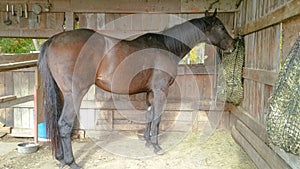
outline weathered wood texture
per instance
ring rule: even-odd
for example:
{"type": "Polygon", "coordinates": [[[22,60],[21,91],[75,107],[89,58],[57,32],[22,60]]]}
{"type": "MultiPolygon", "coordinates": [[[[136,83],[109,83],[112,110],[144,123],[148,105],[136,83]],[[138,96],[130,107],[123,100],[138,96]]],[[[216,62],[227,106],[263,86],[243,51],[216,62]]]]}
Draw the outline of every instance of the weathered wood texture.
{"type": "MultiPolygon", "coordinates": [[[[15,16],[9,16],[12,21],[12,25],[6,25],[5,26],[4,21],[6,18],[6,13],[4,12],[0,12],[0,37],[20,37],[41,38],[47,38],[53,35],[63,31],[64,19],[64,13],[42,13],[38,15],[33,16],[31,14],[32,12],[28,15],[33,17],[28,18],[15,16]]],[[[11,13],[8,14],[11,15],[11,13]]]]}
{"type": "MultiPolygon", "coordinates": [[[[274,84],[277,79],[277,77],[282,59],[282,47],[286,44],[282,43],[282,37],[289,33],[283,30],[280,22],[276,22],[271,25],[254,28],[245,36],[245,52],[246,58],[245,58],[244,81],[244,99],[242,105],[244,109],[248,112],[256,119],[264,125],[264,121],[265,113],[268,107],[268,100],[274,84]]],[[[288,1],[275,0],[269,1],[256,1],[246,0],[242,2],[240,9],[242,10],[238,14],[236,22],[237,26],[245,28],[267,16],[274,16],[277,11],[283,9],[287,4],[294,3],[298,3],[292,0],[288,1]]],[[[268,25],[268,19],[261,24],[268,25]]],[[[289,21],[295,18],[287,18],[289,21]]],[[[298,36],[294,34],[294,38],[298,36]]]]}
{"type": "MultiPolygon", "coordinates": [[[[34,0],[32,1],[27,1],[28,11],[28,18],[16,16],[12,16],[10,11],[9,13],[9,17],[12,21],[12,25],[7,25],[3,22],[6,20],[6,14],[5,9],[7,2],[0,2],[0,37],[19,37],[42,38],[47,38],[57,33],[67,30],[71,30],[76,26],[75,21],[77,18],[80,20],[79,27],[91,28],[98,30],[113,30],[134,31],[135,35],[137,30],[144,32],[162,30],[170,26],[168,23],[175,24],[172,22],[166,22],[166,18],[169,19],[167,14],[173,14],[183,18],[184,19],[189,19],[203,14],[205,10],[210,9],[218,8],[219,12],[228,13],[233,13],[237,10],[235,5],[238,0],[233,1],[229,0],[225,0],[216,2],[200,1],[189,1],[177,0],[172,2],[165,0],[129,0],[119,1],[115,0],[111,1],[104,1],[90,0],[86,1],[72,0],[55,0],[51,1],[50,13],[45,11],[47,2],[40,0],[34,0]],[[32,11],[32,5],[35,3],[39,3],[42,7],[42,13],[38,15],[34,15],[32,11]],[[140,14],[131,15],[134,13],[138,13],[140,14]]],[[[25,5],[24,1],[18,0],[11,0],[8,5],[15,5],[15,9],[20,5],[25,5]]],[[[234,15],[230,18],[232,22],[231,24],[232,27],[234,15]]]]}
{"type": "MultiPolygon", "coordinates": [[[[227,0],[217,1],[211,0],[207,1],[199,0],[192,1],[186,0],[171,0],[173,1],[165,0],[121,0],[123,1],[115,0],[101,0],[103,1],[95,0],[87,0],[83,1],[79,0],[51,0],[50,2],[52,5],[50,9],[51,12],[84,12],[107,13],[188,13],[203,12],[208,9],[213,9],[217,8],[223,12],[233,11],[237,10],[236,5],[239,0],[227,0]]],[[[32,4],[37,3],[41,5],[43,13],[45,12],[47,1],[43,0],[27,0],[28,11],[32,11],[32,4]]],[[[24,4],[24,0],[12,0],[0,2],[0,11],[4,12],[6,3],[8,2],[11,4],[24,4]]]]}
{"type": "Polygon", "coordinates": [[[300,1],[296,0],[290,0],[286,1],[282,0],[276,0],[270,1],[264,0],[266,1],[248,1],[244,3],[244,7],[246,5],[248,10],[251,15],[242,15],[246,18],[241,19],[243,25],[240,30],[239,30],[242,35],[247,35],[254,32],[258,30],[264,29],[271,26],[278,24],[292,17],[300,15],[300,1]],[[248,5],[252,5],[253,6],[248,6],[248,5]]]}
{"type": "Polygon", "coordinates": [[[284,168],[288,169],[291,168],[281,157],[266,144],[267,140],[265,133],[265,127],[261,123],[257,121],[241,107],[236,107],[228,103],[227,107],[232,114],[237,117],[234,127],[232,129],[232,135],[235,140],[242,146],[249,155],[252,160],[254,161],[258,168],[265,169],[265,168],[280,169],[284,168]]]}
{"type": "Polygon", "coordinates": [[[238,120],[232,132],[238,143],[248,152],[250,156],[259,168],[290,168],[294,162],[283,160],[270,148],[267,146],[265,117],[269,104],[269,98],[271,94],[279,72],[282,63],[295,40],[299,35],[299,22],[300,8],[298,0],[270,0],[260,1],[244,0],[241,5],[240,12],[236,13],[236,28],[235,32],[244,35],[245,43],[245,62],[243,78],[244,78],[244,98],[242,103],[239,108],[229,107],[231,111],[238,120]]]}

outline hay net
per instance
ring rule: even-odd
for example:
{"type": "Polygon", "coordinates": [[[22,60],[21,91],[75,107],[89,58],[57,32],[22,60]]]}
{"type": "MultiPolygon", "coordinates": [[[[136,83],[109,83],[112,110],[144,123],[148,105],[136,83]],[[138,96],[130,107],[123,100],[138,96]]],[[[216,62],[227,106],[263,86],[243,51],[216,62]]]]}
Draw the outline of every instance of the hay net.
{"type": "Polygon", "coordinates": [[[222,63],[223,69],[219,69],[218,76],[218,85],[217,94],[218,100],[226,101],[234,104],[235,105],[239,105],[243,98],[242,72],[244,64],[245,52],[244,41],[242,37],[237,37],[234,44],[235,49],[233,52],[229,53],[224,53],[222,59],[222,63]]]}
{"type": "Polygon", "coordinates": [[[300,94],[299,96],[300,90],[300,37],[298,37],[287,57],[279,74],[278,80],[274,86],[274,90],[270,98],[270,106],[266,117],[267,131],[268,136],[270,143],[281,148],[287,152],[289,152],[299,156],[300,154],[300,94]]]}

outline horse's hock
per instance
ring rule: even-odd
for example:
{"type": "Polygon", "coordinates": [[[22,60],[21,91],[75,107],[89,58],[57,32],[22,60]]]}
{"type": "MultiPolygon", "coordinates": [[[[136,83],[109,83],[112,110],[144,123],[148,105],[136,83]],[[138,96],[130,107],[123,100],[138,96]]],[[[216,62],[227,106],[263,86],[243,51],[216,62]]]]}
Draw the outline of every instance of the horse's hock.
{"type": "MultiPolygon", "coordinates": [[[[0,137],[10,134],[15,137],[33,137],[37,138],[36,131],[38,124],[44,122],[44,116],[42,112],[40,78],[36,70],[38,54],[34,53],[26,54],[2,54],[5,46],[2,42],[3,38],[19,37],[24,38],[48,38],[58,33],[81,28],[89,28],[110,38],[133,40],[143,34],[151,32],[163,32],[172,26],[180,24],[188,20],[205,16],[205,10],[209,9],[212,16],[213,9],[218,8],[217,16],[223,23],[232,38],[243,40],[235,42],[235,49],[232,53],[220,52],[211,45],[202,45],[204,50],[194,49],[200,55],[191,54],[184,58],[183,64],[178,66],[175,82],[169,89],[167,101],[159,128],[159,138],[162,142],[162,147],[167,147],[176,141],[177,132],[181,134],[190,131],[208,136],[218,129],[224,129],[231,132],[233,138],[243,149],[255,164],[257,168],[264,168],[276,169],[287,168],[298,169],[300,165],[299,148],[299,74],[298,67],[299,49],[291,46],[299,43],[300,21],[300,0],[274,0],[270,1],[230,0],[212,2],[204,1],[164,1],[142,0],[104,1],[90,0],[85,3],[74,0],[49,1],[39,0],[33,1],[15,0],[7,2],[0,2],[0,12],[4,15],[0,19],[0,130],[0,137]],[[34,98],[38,104],[34,110],[34,98]]],[[[110,135],[116,145],[121,146],[123,140],[118,136],[126,136],[133,139],[131,150],[138,146],[142,150],[145,142],[134,142],[137,137],[143,139],[146,117],[146,109],[152,110],[146,105],[146,94],[128,95],[116,95],[92,86],[84,97],[73,131],[79,135],[93,138],[98,138],[103,147],[107,144],[102,139],[107,137],[109,132],[121,135],[110,135]]],[[[192,167],[194,163],[203,164],[207,167],[214,167],[205,159],[211,153],[201,156],[200,161],[189,161],[192,167]]],[[[14,167],[14,163],[5,164],[1,161],[9,158],[0,157],[0,167],[14,167]]],[[[184,30],[175,32],[172,36],[178,39],[184,30]]],[[[91,64],[78,64],[82,67],[92,68],[91,64]]],[[[112,41],[105,48],[110,49],[116,41],[112,41]]],[[[87,160],[85,166],[93,166],[92,162],[87,160]]],[[[183,42],[188,45],[192,42],[187,38],[183,42]]],[[[17,46],[16,42],[7,46],[17,46]]],[[[198,32],[194,38],[203,34],[198,32]]],[[[167,156],[161,157],[168,162],[167,156]]],[[[202,141],[200,136],[191,140],[198,139],[202,141]]],[[[144,150],[149,154],[153,151],[144,150]]],[[[144,43],[137,43],[138,47],[144,43]]],[[[150,168],[151,164],[145,162],[150,168]]],[[[143,167],[148,168],[142,164],[138,164],[143,167]]],[[[13,157],[13,152],[8,154],[13,157]]],[[[36,161],[41,160],[37,156],[36,161]]],[[[234,168],[233,164],[228,167],[234,168]]],[[[96,51],[89,49],[85,51],[96,51]]],[[[77,73],[83,72],[79,69],[77,73]]],[[[66,76],[61,74],[60,78],[66,76]]],[[[242,159],[237,162],[242,163],[242,159]]]]}

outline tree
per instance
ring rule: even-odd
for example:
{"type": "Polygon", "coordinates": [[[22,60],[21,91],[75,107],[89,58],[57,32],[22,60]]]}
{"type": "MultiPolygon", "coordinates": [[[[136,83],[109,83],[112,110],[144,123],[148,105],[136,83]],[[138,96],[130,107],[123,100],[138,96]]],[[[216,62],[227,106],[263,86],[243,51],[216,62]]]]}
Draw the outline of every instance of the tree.
{"type": "Polygon", "coordinates": [[[29,53],[30,51],[34,51],[35,49],[32,39],[18,38],[0,38],[0,53],[29,53]]]}

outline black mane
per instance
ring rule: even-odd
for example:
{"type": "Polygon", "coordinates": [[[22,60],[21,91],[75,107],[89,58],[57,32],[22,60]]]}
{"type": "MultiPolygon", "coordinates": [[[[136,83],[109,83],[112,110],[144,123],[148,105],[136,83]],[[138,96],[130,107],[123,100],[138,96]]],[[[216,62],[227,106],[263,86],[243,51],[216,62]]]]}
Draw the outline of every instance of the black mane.
{"type": "Polygon", "coordinates": [[[166,50],[171,52],[179,58],[178,62],[195,46],[199,43],[204,42],[208,42],[205,32],[209,30],[217,21],[216,17],[208,16],[206,17],[198,18],[187,21],[181,24],[176,25],[170,28],[160,32],[156,33],[147,33],[133,40],[136,44],[143,43],[147,42],[149,47],[157,48],[166,50]]]}
{"type": "Polygon", "coordinates": [[[212,26],[213,24],[212,20],[215,18],[209,16],[208,17],[204,17],[190,20],[178,25],[173,26],[169,29],[160,32],[160,34],[164,35],[164,43],[168,50],[176,55],[181,59],[195,46],[199,43],[201,42],[205,42],[207,41],[207,37],[205,35],[205,31],[209,30],[212,26]]]}

